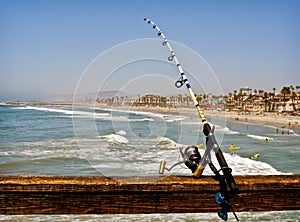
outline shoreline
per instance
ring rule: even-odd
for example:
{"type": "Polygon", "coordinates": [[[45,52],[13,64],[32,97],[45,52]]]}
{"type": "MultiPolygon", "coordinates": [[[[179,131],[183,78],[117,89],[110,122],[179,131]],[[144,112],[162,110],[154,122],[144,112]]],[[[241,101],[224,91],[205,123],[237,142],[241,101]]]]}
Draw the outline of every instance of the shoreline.
{"type": "MultiPolygon", "coordinates": [[[[221,111],[203,110],[206,117],[211,118],[215,117],[218,118],[223,118],[227,120],[246,123],[253,123],[273,126],[279,129],[300,129],[300,116],[290,116],[281,114],[269,113],[260,114],[258,115],[250,113],[251,114],[243,114],[236,112],[221,111]]],[[[197,112],[195,108],[177,108],[157,107],[135,106],[110,106],[105,104],[93,103],[72,103],[71,101],[51,102],[24,101],[0,101],[2,103],[16,105],[68,105],[70,106],[75,105],[93,107],[98,108],[115,109],[135,111],[148,112],[169,115],[179,115],[192,117],[197,118],[198,116],[197,112]]]]}
{"type": "MultiPolygon", "coordinates": [[[[234,112],[220,111],[222,112],[208,110],[204,110],[205,117],[212,118],[214,117],[219,118],[224,118],[227,120],[246,123],[252,123],[257,124],[268,125],[276,127],[279,129],[300,129],[300,116],[291,116],[279,115],[272,113],[266,113],[258,115],[254,114],[247,114],[247,115],[234,112]]],[[[124,110],[136,111],[157,113],[161,114],[172,115],[179,115],[192,117],[197,118],[198,116],[196,109],[190,108],[175,108],[153,107],[136,107],[116,106],[112,107],[106,106],[94,106],[100,108],[110,108],[124,110]]]]}

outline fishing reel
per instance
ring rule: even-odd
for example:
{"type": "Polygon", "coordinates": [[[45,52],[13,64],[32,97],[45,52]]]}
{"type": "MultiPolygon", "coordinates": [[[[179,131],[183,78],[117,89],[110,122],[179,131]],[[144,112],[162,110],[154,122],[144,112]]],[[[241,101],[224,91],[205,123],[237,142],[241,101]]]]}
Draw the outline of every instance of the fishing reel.
{"type": "MultiPolygon", "coordinates": [[[[220,192],[215,193],[215,200],[216,204],[220,205],[222,209],[219,213],[218,211],[218,216],[225,221],[227,221],[228,217],[228,212],[231,211],[234,215],[237,221],[239,221],[239,220],[232,207],[229,203],[228,201],[228,197],[227,184],[225,178],[225,176],[220,174],[220,171],[223,169],[217,170],[215,167],[212,162],[208,162],[208,164],[212,171],[215,173],[216,177],[220,184],[220,192]]],[[[195,173],[198,169],[199,166],[201,166],[201,156],[198,150],[198,146],[188,146],[185,148],[180,148],[180,153],[183,160],[180,161],[174,164],[169,168],[166,167],[166,162],[165,160],[161,161],[159,170],[159,174],[163,174],[165,169],[166,170],[170,171],[176,166],[184,163],[192,172],[196,178],[195,173]]],[[[204,159],[205,157],[205,153],[203,157],[204,159]]]]}
{"type": "Polygon", "coordinates": [[[170,171],[176,166],[184,163],[192,172],[193,173],[195,172],[200,162],[201,158],[201,156],[198,150],[198,147],[196,146],[188,146],[185,148],[180,148],[180,153],[183,160],[178,162],[174,164],[169,168],[166,167],[166,162],[165,160],[161,161],[159,170],[159,174],[163,174],[165,169],[169,171],[170,171]]]}

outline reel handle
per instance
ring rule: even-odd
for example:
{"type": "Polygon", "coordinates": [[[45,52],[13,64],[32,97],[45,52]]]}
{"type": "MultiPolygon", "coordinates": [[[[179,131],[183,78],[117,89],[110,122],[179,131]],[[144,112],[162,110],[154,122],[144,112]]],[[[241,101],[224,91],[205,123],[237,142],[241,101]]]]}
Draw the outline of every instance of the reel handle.
{"type": "Polygon", "coordinates": [[[159,174],[163,174],[165,169],[166,163],[165,159],[164,161],[163,159],[160,163],[159,172],[159,174]]]}

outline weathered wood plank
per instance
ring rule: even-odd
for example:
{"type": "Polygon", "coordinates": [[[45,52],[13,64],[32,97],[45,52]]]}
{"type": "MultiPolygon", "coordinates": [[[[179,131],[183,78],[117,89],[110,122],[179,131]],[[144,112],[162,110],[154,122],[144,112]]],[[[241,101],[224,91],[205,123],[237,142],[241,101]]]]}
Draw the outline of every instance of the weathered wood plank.
{"type": "MultiPolygon", "coordinates": [[[[178,176],[160,177],[120,177],[112,179],[100,176],[80,176],[76,177],[70,176],[0,176],[0,214],[82,214],[93,213],[97,214],[118,213],[165,213],[210,212],[220,211],[220,206],[214,202],[214,194],[219,191],[219,183],[212,177],[203,177],[199,179],[195,179],[191,177],[178,176]]],[[[300,175],[281,175],[279,176],[235,176],[236,181],[241,193],[230,200],[235,211],[261,211],[284,210],[300,210],[300,175]]]]}

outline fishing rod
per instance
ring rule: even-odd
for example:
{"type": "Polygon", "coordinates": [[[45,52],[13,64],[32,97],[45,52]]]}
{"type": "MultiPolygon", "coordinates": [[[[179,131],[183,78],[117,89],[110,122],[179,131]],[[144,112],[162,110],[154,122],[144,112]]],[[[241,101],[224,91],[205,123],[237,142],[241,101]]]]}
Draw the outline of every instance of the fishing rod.
{"type": "MultiPolygon", "coordinates": [[[[175,82],[175,86],[179,88],[185,85],[195,106],[197,110],[198,115],[200,119],[203,124],[203,132],[206,137],[206,149],[202,159],[196,146],[188,146],[183,152],[183,149],[180,149],[180,153],[183,159],[184,160],[180,162],[185,162],[185,165],[191,169],[194,177],[199,178],[202,174],[206,165],[208,164],[214,173],[220,178],[221,176],[212,163],[210,154],[212,149],[214,151],[219,164],[223,173],[223,176],[226,181],[229,188],[232,194],[237,194],[239,190],[231,173],[233,171],[229,168],[227,163],[214,135],[215,126],[211,127],[205,117],[204,113],[199,104],[192,89],[191,85],[187,78],[185,73],[170,43],[164,34],[158,26],[154,22],[147,18],[144,18],[144,21],[151,25],[152,25],[153,29],[157,29],[157,35],[163,38],[162,45],[167,47],[170,52],[170,56],[168,58],[169,61],[174,61],[178,70],[180,74],[180,78],[175,82]]],[[[162,160],[159,172],[163,173],[164,169],[170,170],[176,165],[178,165],[178,163],[175,164],[169,169],[165,167],[166,162],[162,160]]],[[[226,215],[219,215],[221,217],[225,220],[227,220],[227,212],[226,215]]],[[[224,200],[224,195],[220,194],[224,200]]],[[[222,214],[226,211],[225,210],[220,213],[222,214]]],[[[220,204],[225,202],[219,201],[220,204]]]]}

